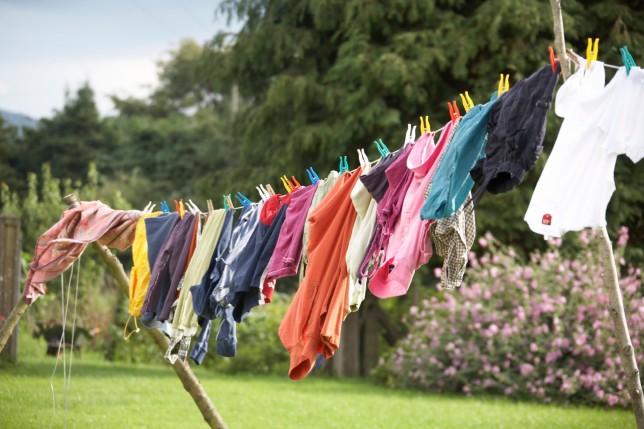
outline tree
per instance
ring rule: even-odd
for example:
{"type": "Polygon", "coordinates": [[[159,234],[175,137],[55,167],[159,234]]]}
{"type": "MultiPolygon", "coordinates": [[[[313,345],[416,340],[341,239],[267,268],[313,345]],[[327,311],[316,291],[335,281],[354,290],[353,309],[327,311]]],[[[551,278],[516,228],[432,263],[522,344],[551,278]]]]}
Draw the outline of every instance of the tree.
{"type": "MultiPolygon", "coordinates": [[[[245,24],[237,35],[220,34],[212,41],[209,59],[214,78],[239,86],[242,96],[250,102],[237,117],[234,136],[243,142],[245,162],[275,182],[277,175],[286,174],[301,175],[310,164],[323,173],[336,166],[339,155],[349,154],[350,165],[356,166],[355,149],[366,146],[376,158],[371,142],[380,137],[394,149],[402,144],[405,123],[416,123],[419,115],[429,115],[434,130],[449,118],[445,103],[458,97],[459,92],[468,90],[476,102],[485,102],[496,87],[499,73],[509,73],[513,83],[548,63],[547,46],[553,42],[551,9],[548,2],[491,0],[470,2],[451,0],[440,1],[392,0],[383,2],[345,1],[301,2],[285,0],[226,0],[219,11],[245,24]]],[[[602,58],[608,62],[621,63],[617,48],[627,43],[635,53],[644,46],[644,11],[633,2],[601,1],[564,3],[566,35],[570,45],[581,51],[588,36],[602,39],[602,58]]],[[[544,246],[538,236],[530,233],[523,219],[530,197],[546,156],[518,190],[499,197],[491,196],[484,198],[477,216],[480,230],[492,229],[500,239],[526,250],[544,246]]],[[[626,162],[620,161],[616,177],[618,192],[609,212],[610,225],[640,225],[644,219],[640,189],[644,183],[644,176],[626,162]]],[[[561,121],[551,114],[546,144],[546,153],[552,146],[561,121]]]]}
{"type": "Polygon", "coordinates": [[[23,154],[20,165],[22,173],[39,171],[42,164],[48,162],[55,177],[68,177],[72,179],[81,179],[85,177],[89,163],[94,161],[98,166],[99,170],[105,173],[111,172],[113,165],[111,155],[113,148],[113,141],[107,129],[102,122],[95,104],[94,93],[89,84],[85,83],[76,92],[74,96],[68,96],[62,110],[56,111],[53,117],[43,119],[37,129],[27,130],[24,139],[21,143],[23,154]]]}

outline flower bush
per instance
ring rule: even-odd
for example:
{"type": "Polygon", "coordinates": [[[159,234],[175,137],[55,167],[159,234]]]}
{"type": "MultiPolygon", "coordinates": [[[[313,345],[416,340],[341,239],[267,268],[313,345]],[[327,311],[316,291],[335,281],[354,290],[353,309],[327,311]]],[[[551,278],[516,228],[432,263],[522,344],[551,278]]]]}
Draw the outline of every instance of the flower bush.
{"type": "MultiPolygon", "coordinates": [[[[608,297],[604,290],[592,232],[582,232],[579,237],[581,243],[587,244],[573,260],[565,258],[560,252],[561,240],[552,240],[547,252],[533,254],[526,263],[519,262],[512,248],[502,246],[488,233],[478,241],[483,253],[480,257],[471,252],[467,275],[462,287],[455,292],[442,292],[416,306],[411,307],[405,321],[410,326],[409,334],[389,356],[381,360],[375,374],[390,385],[421,388],[441,392],[486,392],[520,398],[527,397],[543,401],[587,403],[627,406],[629,400],[612,321],[608,311],[608,297]]],[[[623,295],[629,328],[638,363],[644,364],[644,299],[641,293],[641,270],[624,266],[623,252],[628,240],[628,230],[622,227],[617,243],[616,258],[622,271],[620,284],[623,295]]]]}

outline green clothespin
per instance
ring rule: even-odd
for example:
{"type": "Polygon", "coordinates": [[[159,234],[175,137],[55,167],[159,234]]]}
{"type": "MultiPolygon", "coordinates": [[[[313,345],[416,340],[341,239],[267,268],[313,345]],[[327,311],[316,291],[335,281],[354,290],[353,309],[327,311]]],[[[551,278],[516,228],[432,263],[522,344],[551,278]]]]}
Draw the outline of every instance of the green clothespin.
{"type": "Polygon", "coordinates": [[[225,195],[222,196],[223,200],[224,209],[227,210],[229,209],[227,200],[225,195]]]}
{"type": "Polygon", "coordinates": [[[628,50],[627,46],[626,45],[619,49],[622,57],[622,59],[628,76],[630,74],[630,70],[632,67],[636,67],[636,65],[632,56],[628,50]]]}
{"type": "Polygon", "coordinates": [[[380,155],[384,158],[386,155],[383,151],[383,150],[380,145],[378,141],[374,141],[374,145],[375,144],[380,155]]]}
{"type": "Polygon", "coordinates": [[[386,145],[384,143],[382,139],[379,139],[379,142],[382,149],[385,154],[385,156],[390,154],[390,152],[386,145]]]}

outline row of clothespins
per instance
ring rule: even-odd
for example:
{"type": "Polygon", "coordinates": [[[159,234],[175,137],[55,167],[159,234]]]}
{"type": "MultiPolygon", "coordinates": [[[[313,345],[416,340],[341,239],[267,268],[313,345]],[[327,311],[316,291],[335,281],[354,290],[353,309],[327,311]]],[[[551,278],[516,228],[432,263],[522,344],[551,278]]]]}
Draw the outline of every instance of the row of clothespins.
{"type": "MultiPolygon", "coordinates": [[[[598,60],[599,44],[599,38],[591,39],[593,38],[587,38],[586,59],[586,69],[589,69],[592,62],[598,60]]],[[[632,67],[636,67],[636,64],[626,45],[625,45],[619,49],[627,75],[629,75],[632,67]]],[[[570,56],[571,60],[581,67],[584,59],[573,51],[572,49],[567,49],[567,52],[570,56]]],[[[556,67],[555,60],[559,61],[559,57],[555,57],[554,51],[550,45],[548,48],[550,52],[550,61],[554,71],[556,67]]],[[[604,66],[610,68],[619,69],[619,66],[604,63],[604,66]]]]}

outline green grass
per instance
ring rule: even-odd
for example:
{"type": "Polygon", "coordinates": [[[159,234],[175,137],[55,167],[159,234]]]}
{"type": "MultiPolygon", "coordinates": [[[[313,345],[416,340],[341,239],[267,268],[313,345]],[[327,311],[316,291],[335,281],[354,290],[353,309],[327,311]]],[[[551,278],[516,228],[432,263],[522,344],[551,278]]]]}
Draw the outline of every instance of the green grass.
{"type": "MultiPolygon", "coordinates": [[[[300,382],[294,382],[285,377],[222,376],[197,367],[196,373],[230,428],[510,428],[587,429],[624,428],[636,427],[630,411],[558,406],[510,401],[502,398],[449,396],[388,389],[365,381],[328,379],[312,376],[300,382]]],[[[205,427],[198,410],[171,369],[161,365],[134,365],[104,362],[96,355],[86,355],[81,359],[74,359],[71,387],[68,397],[67,428],[194,428],[205,427]]],[[[28,345],[30,341],[23,341],[28,349],[18,364],[0,365],[0,429],[49,427],[52,416],[50,381],[55,359],[44,355],[44,344],[28,345]]],[[[54,427],[63,427],[64,408],[62,370],[59,364],[54,384],[56,395],[56,411],[54,427]]]]}

